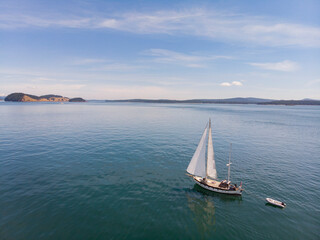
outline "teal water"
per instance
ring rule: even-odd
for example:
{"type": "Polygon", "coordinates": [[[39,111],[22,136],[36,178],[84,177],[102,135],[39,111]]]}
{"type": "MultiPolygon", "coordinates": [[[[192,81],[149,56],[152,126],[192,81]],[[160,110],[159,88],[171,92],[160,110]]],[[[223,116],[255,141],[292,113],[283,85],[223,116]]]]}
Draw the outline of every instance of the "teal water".
{"type": "Polygon", "coordinates": [[[39,103],[2,103],[0,105],[0,239],[193,239],[320,239],[320,186],[320,108],[303,106],[216,105],[82,103],[57,104],[39,103]],[[229,142],[233,144],[233,163],[231,171],[231,181],[238,183],[242,181],[245,189],[242,198],[211,193],[197,188],[190,178],[185,175],[185,171],[193,154],[209,116],[213,122],[213,136],[216,162],[219,178],[224,179],[227,174],[226,164],[228,160],[229,142]],[[264,204],[267,196],[287,202],[287,208],[281,209],[264,204]]]}

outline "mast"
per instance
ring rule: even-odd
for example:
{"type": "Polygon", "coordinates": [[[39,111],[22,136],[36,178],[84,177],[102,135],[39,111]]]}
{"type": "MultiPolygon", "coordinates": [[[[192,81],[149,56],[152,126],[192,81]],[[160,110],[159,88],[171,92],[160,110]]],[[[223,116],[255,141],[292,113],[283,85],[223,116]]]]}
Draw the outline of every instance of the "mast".
{"type": "Polygon", "coordinates": [[[211,131],[211,118],[209,118],[209,124],[208,128],[209,130],[208,139],[207,144],[208,142],[207,151],[206,166],[206,178],[207,178],[209,174],[208,173],[208,165],[209,151],[209,147],[210,139],[211,133],[210,135],[211,131]]]}
{"type": "Polygon", "coordinates": [[[230,143],[230,147],[229,158],[229,163],[227,164],[228,168],[228,178],[227,182],[229,183],[230,179],[230,167],[232,163],[231,162],[231,155],[232,147],[232,143],[230,143]]]}

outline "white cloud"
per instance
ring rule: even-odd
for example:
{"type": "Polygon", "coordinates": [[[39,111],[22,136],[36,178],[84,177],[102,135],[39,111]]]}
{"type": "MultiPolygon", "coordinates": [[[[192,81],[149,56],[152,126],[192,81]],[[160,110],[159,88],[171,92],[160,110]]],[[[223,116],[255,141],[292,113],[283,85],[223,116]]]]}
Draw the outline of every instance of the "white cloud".
{"type": "Polygon", "coordinates": [[[258,67],[262,69],[279,71],[290,72],[295,71],[299,69],[299,65],[295,62],[286,60],[281,62],[277,62],[271,63],[273,62],[263,63],[249,63],[250,65],[258,67]]]}
{"type": "Polygon", "coordinates": [[[235,81],[231,82],[224,82],[219,85],[225,87],[236,86],[240,86],[244,85],[240,82],[238,81],[235,81]]]}
{"type": "Polygon", "coordinates": [[[102,21],[96,25],[96,27],[101,28],[116,28],[120,27],[118,25],[118,21],[115,19],[102,19],[104,20],[100,20],[102,21]]]}
{"type": "Polygon", "coordinates": [[[231,86],[231,83],[227,82],[224,82],[219,85],[221,86],[227,87],[231,86]]]}
{"type": "Polygon", "coordinates": [[[0,28],[14,28],[37,27],[43,28],[54,27],[80,28],[95,29],[99,28],[112,29],[141,34],[159,34],[200,36],[220,41],[251,43],[259,45],[276,46],[320,47],[320,28],[316,27],[299,24],[295,24],[284,22],[280,22],[270,18],[257,17],[239,14],[228,13],[211,9],[210,10],[190,8],[186,10],[166,11],[160,11],[145,13],[129,12],[112,16],[96,17],[100,14],[84,17],[75,17],[61,16],[60,18],[47,16],[39,17],[17,14],[12,14],[0,15],[0,28]]]}
{"type": "Polygon", "coordinates": [[[242,83],[238,81],[234,81],[233,80],[232,85],[237,86],[242,86],[242,83]]]}

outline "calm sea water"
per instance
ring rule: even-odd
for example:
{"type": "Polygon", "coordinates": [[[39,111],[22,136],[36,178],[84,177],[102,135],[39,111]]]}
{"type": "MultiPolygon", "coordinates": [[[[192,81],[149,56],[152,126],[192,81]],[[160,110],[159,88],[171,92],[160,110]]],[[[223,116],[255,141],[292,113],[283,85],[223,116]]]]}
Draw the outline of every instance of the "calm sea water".
{"type": "Polygon", "coordinates": [[[0,239],[205,239],[320,239],[320,172],[320,107],[237,105],[129,104],[94,103],[53,104],[43,103],[2,103],[0,105],[0,239]],[[191,179],[184,174],[209,117],[213,120],[213,134],[216,162],[219,178],[224,179],[227,174],[226,164],[228,160],[229,143],[233,143],[233,153],[231,175],[232,182],[243,183],[245,190],[242,197],[227,196],[208,192],[196,187],[191,179]],[[287,208],[281,209],[264,204],[267,196],[287,202],[287,208]]]}

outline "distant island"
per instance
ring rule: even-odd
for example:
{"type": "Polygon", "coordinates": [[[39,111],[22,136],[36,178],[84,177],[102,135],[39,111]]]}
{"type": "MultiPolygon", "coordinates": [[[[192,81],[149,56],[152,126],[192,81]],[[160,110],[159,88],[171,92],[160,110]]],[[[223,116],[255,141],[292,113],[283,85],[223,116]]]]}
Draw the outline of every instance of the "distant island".
{"type": "Polygon", "coordinates": [[[64,96],[50,94],[46,95],[38,96],[22,93],[13,93],[4,98],[5,101],[20,102],[85,102],[87,101],[81,98],[74,98],[62,97],[64,96]]]}
{"type": "Polygon", "coordinates": [[[78,98],[80,97],[76,98],[69,99],[69,102],[85,102],[87,101],[82,98],[78,98]]]}
{"type": "Polygon", "coordinates": [[[116,100],[104,100],[107,102],[124,102],[145,103],[187,103],[210,104],[250,104],[273,105],[320,105],[320,100],[305,99],[299,100],[277,100],[257,98],[229,98],[227,99],[200,99],[182,100],[178,100],[160,99],[156,100],[150,99],[138,99],[116,100]]]}
{"type": "Polygon", "coordinates": [[[269,105],[320,105],[320,101],[316,100],[308,100],[302,99],[304,100],[277,100],[268,102],[260,103],[258,104],[269,105]]]}
{"type": "MultiPolygon", "coordinates": [[[[160,99],[136,99],[114,100],[95,100],[98,101],[112,102],[145,103],[165,103],[169,104],[176,103],[199,104],[248,104],[271,105],[285,105],[289,106],[298,105],[320,105],[320,100],[309,99],[295,100],[282,100],[268,99],[248,97],[247,98],[237,97],[239,98],[215,99],[196,99],[182,100],[160,99]]],[[[22,93],[13,93],[5,97],[0,95],[0,100],[16,102],[86,102],[86,100],[80,97],[74,98],[70,98],[52,94],[38,96],[22,93]]]]}

